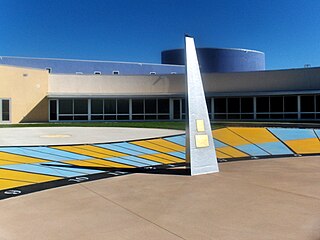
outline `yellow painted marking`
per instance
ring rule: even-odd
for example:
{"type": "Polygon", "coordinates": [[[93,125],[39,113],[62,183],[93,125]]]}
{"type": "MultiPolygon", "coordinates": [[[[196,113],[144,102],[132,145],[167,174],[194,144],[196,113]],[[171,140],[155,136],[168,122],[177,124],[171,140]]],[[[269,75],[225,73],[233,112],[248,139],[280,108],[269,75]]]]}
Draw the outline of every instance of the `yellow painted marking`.
{"type": "Polygon", "coordinates": [[[227,155],[226,154],[219,151],[216,151],[217,158],[222,159],[220,158],[226,159],[227,158],[231,158],[231,156],[227,155]]]}
{"type": "Polygon", "coordinates": [[[4,169],[0,169],[0,178],[5,179],[15,180],[22,181],[26,181],[34,183],[37,183],[50,181],[62,179],[63,178],[51,176],[41,174],[29,173],[17,171],[10,170],[4,169]]]}
{"type": "Polygon", "coordinates": [[[242,145],[249,144],[251,143],[247,141],[236,134],[232,132],[228,129],[226,128],[222,128],[224,129],[218,129],[213,131],[213,134],[214,138],[227,144],[233,146],[237,146],[242,145]]]}
{"type": "Polygon", "coordinates": [[[172,149],[171,152],[174,151],[178,151],[183,152],[185,151],[185,147],[175,143],[162,139],[152,139],[154,140],[149,140],[146,142],[150,142],[167,148],[172,149]]]}
{"type": "Polygon", "coordinates": [[[114,162],[106,160],[97,159],[93,159],[91,160],[73,160],[63,161],[66,163],[72,164],[78,166],[104,167],[124,168],[134,168],[131,166],[114,162]]]}
{"type": "Polygon", "coordinates": [[[296,153],[301,154],[307,154],[316,153],[320,153],[320,143],[318,139],[316,138],[309,138],[309,139],[291,140],[285,141],[286,146],[287,145],[295,151],[296,153]]]}
{"type": "Polygon", "coordinates": [[[0,160],[0,166],[6,165],[17,164],[21,164],[18,162],[14,161],[0,160]]]}
{"type": "Polygon", "coordinates": [[[251,142],[256,144],[272,142],[277,142],[280,141],[265,128],[248,128],[242,127],[244,128],[238,127],[230,127],[229,129],[235,132],[251,142]]]}
{"type": "Polygon", "coordinates": [[[103,148],[99,147],[90,145],[79,145],[81,146],[76,146],[76,147],[87,150],[100,153],[103,154],[105,154],[113,157],[117,157],[128,156],[127,154],[122,153],[111,150],[110,150],[103,148]]]}
{"type": "Polygon", "coordinates": [[[149,159],[147,160],[151,160],[159,162],[166,164],[177,163],[175,162],[181,163],[179,162],[184,162],[184,160],[177,158],[176,157],[161,153],[157,154],[153,154],[139,155],[139,157],[149,159]]]}
{"type": "Polygon", "coordinates": [[[195,143],[197,148],[204,148],[209,147],[209,140],[208,135],[195,135],[195,143]]]}
{"type": "Polygon", "coordinates": [[[248,155],[232,147],[229,146],[225,147],[217,148],[217,150],[221,151],[221,152],[229,155],[233,157],[247,157],[248,155]]]}
{"type": "Polygon", "coordinates": [[[22,182],[11,180],[0,179],[0,190],[3,190],[13,188],[29,185],[33,184],[32,183],[24,182],[22,182]]]}
{"type": "Polygon", "coordinates": [[[49,162],[46,160],[44,160],[36,158],[23,156],[9,153],[1,152],[0,153],[0,160],[4,160],[13,161],[19,163],[32,163],[49,162]]]}
{"type": "Polygon", "coordinates": [[[196,127],[198,132],[201,132],[205,131],[204,122],[204,120],[202,119],[197,119],[196,122],[196,127]]]}
{"type": "Polygon", "coordinates": [[[173,152],[174,150],[161,146],[156,145],[151,142],[147,141],[132,141],[134,142],[130,142],[130,143],[140,146],[151,149],[156,151],[163,152],[173,152]]]}
{"type": "MultiPolygon", "coordinates": [[[[108,158],[113,157],[113,156],[101,153],[93,152],[89,150],[81,148],[80,146],[60,146],[56,147],[51,147],[57,149],[71,152],[88,156],[96,158],[108,158]]],[[[83,144],[82,146],[84,146],[83,144]]]]}

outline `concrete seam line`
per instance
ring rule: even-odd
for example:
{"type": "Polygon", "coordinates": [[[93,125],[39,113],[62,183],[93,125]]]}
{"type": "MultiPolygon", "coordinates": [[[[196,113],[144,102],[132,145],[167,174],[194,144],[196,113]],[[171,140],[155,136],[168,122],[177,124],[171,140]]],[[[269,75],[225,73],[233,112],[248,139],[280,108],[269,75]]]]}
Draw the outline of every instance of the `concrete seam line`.
{"type": "Polygon", "coordinates": [[[181,239],[186,240],[188,240],[184,238],[173,232],[168,229],[163,227],[156,223],[148,219],[121,205],[108,198],[97,192],[93,190],[82,184],[78,184],[82,187],[97,195],[119,207],[140,218],[158,227],[167,232],[180,238],[181,239]]]}
{"type": "Polygon", "coordinates": [[[320,201],[320,198],[312,196],[301,194],[293,192],[280,189],[272,187],[270,187],[258,184],[252,183],[248,181],[244,180],[240,178],[227,176],[224,176],[224,177],[235,180],[239,181],[239,180],[245,183],[249,184],[263,188],[270,189],[276,191],[285,193],[295,195],[301,197],[308,198],[320,201]]]}

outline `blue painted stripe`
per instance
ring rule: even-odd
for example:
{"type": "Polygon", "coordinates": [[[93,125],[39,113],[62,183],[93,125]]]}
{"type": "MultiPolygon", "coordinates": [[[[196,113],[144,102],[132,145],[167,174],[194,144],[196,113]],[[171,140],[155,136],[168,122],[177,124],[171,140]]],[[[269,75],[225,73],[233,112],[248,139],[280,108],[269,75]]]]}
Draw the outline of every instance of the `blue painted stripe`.
{"type": "Polygon", "coordinates": [[[256,146],[252,144],[244,144],[246,145],[236,146],[234,147],[252,156],[263,156],[270,155],[270,154],[264,151],[256,146]]]}
{"type": "Polygon", "coordinates": [[[214,144],[216,148],[227,147],[227,145],[218,140],[214,139],[212,140],[214,140],[214,144]]]}
{"type": "Polygon", "coordinates": [[[281,155],[294,154],[289,148],[282,143],[280,142],[267,142],[269,143],[265,143],[257,144],[257,145],[266,151],[270,153],[272,154],[270,155],[281,155]]]}
{"type": "Polygon", "coordinates": [[[320,130],[318,129],[314,129],[315,132],[318,138],[320,138],[320,130]]]}
{"type": "Polygon", "coordinates": [[[61,161],[66,160],[66,159],[60,156],[58,156],[50,154],[38,152],[21,147],[2,147],[4,148],[0,148],[0,151],[14,154],[22,155],[24,156],[38,158],[48,160],[57,161],[61,161]]]}
{"type": "Polygon", "coordinates": [[[115,144],[96,144],[98,145],[94,145],[96,146],[110,150],[116,151],[119,152],[129,155],[140,155],[143,153],[139,152],[129,149],[121,147],[115,144]]]}
{"type": "Polygon", "coordinates": [[[106,158],[106,160],[109,160],[114,162],[121,163],[137,167],[142,167],[147,166],[147,164],[143,164],[139,162],[133,161],[126,159],[118,157],[113,157],[111,158],[106,158]]]}
{"type": "Polygon", "coordinates": [[[179,136],[168,137],[164,138],[164,139],[174,143],[178,144],[182,146],[185,146],[185,141],[186,141],[184,137],[181,135],[179,136]]]}
{"type": "Polygon", "coordinates": [[[153,154],[160,153],[146,148],[135,145],[130,143],[124,142],[122,143],[115,143],[114,145],[118,146],[132,150],[139,152],[141,152],[141,154],[153,154]]]}
{"type": "MultiPolygon", "coordinates": [[[[104,171],[90,169],[82,168],[76,168],[62,167],[64,166],[59,167],[53,166],[55,167],[51,167],[49,168],[65,171],[79,173],[82,175],[88,175],[92,174],[103,173],[104,171]]],[[[38,163],[35,165],[39,165],[43,166],[43,164],[42,163],[38,163]]],[[[55,164],[57,163],[52,163],[55,164]]]]}
{"type": "Polygon", "coordinates": [[[317,137],[313,131],[312,129],[307,129],[289,128],[268,128],[269,132],[270,131],[277,137],[283,141],[291,140],[295,140],[313,138],[317,138],[317,137]]]}
{"type": "Polygon", "coordinates": [[[158,165],[161,163],[153,161],[142,158],[137,157],[133,156],[123,156],[125,157],[120,157],[131,161],[133,161],[138,162],[144,164],[148,166],[158,165]]]}
{"type": "Polygon", "coordinates": [[[168,154],[182,159],[186,159],[186,156],[184,152],[169,152],[171,153],[166,153],[168,154]]]}
{"type": "Polygon", "coordinates": [[[24,149],[26,149],[48,154],[55,155],[62,157],[66,160],[70,159],[79,160],[86,160],[91,159],[90,157],[79,154],[74,153],[62,150],[50,148],[48,147],[24,147],[24,149]]]}

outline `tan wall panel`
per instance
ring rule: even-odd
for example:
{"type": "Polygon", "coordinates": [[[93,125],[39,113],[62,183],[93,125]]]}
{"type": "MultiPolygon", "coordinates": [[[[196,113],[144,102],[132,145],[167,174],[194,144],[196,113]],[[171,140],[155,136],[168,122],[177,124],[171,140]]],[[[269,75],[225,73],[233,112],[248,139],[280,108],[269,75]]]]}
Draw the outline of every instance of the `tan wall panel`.
{"type": "Polygon", "coordinates": [[[48,121],[48,105],[46,96],[48,89],[48,72],[44,70],[39,70],[24,68],[12,67],[0,65],[0,98],[7,98],[11,99],[11,123],[28,122],[44,121],[48,121]]]}
{"type": "MultiPolygon", "coordinates": [[[[49,95],[75,95],[79,94],[94,95],[150,95],[155,94],[159,95],[176,94],[183,94],[185,91],[184,75],[139,76],[134,76],[90,75],[66,75],[54,74],[49,76],[49,95]]],[[[320,68],[310,68],[308,69],[300,69],[254,72],[232,73],[222,73],[204,74],[203,79],[205,91],[212,93],[233,93],[250,92],[250,93],[261,92],[292,91],[320,90],[320,68]]]]}
{"type": "Polygon", "coordinates": [[[184,76],[180,75],[160,76],[123,76],[101,75],[56,75],[54,74],[49,76],[49,94],[64,94],[68,95],[77,94],[90,94],[113,95],[138,95],[161,94],[175,93],[184,91],[184,76]]]}

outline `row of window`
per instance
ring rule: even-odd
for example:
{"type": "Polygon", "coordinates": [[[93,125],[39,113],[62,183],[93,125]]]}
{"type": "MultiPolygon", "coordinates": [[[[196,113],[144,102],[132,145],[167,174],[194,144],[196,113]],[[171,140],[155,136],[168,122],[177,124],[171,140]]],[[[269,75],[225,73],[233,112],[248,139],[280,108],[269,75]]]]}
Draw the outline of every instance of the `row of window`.
{"type": "MultiPolygon", "coordinates": [[[[164,98],[119,99],[54,99],[50,100],[50,121],[71,120],[180,120],[185,119],[185,100],[182,98],[164,98]]],[[[228,119],[233,120],[238,120],[242,119],[251,120],[259,119],[257,120],[306,119],[320,119],[320,95],[305,95],[301,96],[276,96],[242,97],[227,97],[207,98],[207,104],[209,115],[211,119],[220,120],[228,119]]]]}
{"type": "Polygon", "coordinates": [[[320,109],[320,95],[306,95],[304,96],[273,96],[251,97],[243,97],[215,98],[214,101],[214,119],[285,119],[319,119],[320,109]]]}
{"type": "Polygon", "coordinates": [[[158,98],[160,99],[66,99],[50,100],[50,121],[65,120],[170,120],[170,103],[169,99],[164,99],[158,98]]]}

